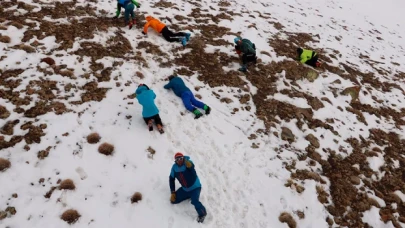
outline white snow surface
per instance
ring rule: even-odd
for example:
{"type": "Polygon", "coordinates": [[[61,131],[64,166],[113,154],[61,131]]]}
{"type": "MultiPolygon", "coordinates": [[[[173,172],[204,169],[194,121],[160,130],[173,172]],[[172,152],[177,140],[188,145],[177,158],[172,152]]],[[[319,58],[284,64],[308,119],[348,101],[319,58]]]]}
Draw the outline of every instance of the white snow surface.
{"type": "MultiPolygon", "coordinates": [[[[258,228],[289,227],[279,221],[278,216],[283,212],[289,212],[297,222],[298,227],[329,227],[325,219],[330,215],[317,198],[316,181],[302,181],[305,192],[299,193],[283,185],[291,178],[283,162],[297,157],[296,150],[304,150],[308,143],[303,137],[312,132],[320,141],[321,147],[318,151],[324,159],[328,157],[321,148],[336,149],[340,146],[347,147],[346,138],[368,134],[368,129],[377,128],[403,133],[405,129],[396,129],[392,120],[376,122],[376,116],[366,116],[368,125],[359,122],[354,114],[346,111],[350,101],[350,96],[334,97],[330,89],[330,83],[339,78],[343,84],[333,86],[342,89],[353,84],[335,75],[319,78],[313,83],[303,80],[298,83],[302,90],[316,96],[326,96],[333,104],[323,101],[324,107],[314,112],[314,117],[323,120],[332,116],[336,121],[332,125],[339,131],[341,138],[323,129],[310,129],[304,124],[304,133],[297,128],[294,122],[282,122],[274,131],[280,131],[281,127],[288,126],[297,138],[292,150],[284,149],[282,154],[275,152],[285,142],[270,133],[251,141],[247,137],[258,129],[264,127],[264,123],[254,116],[255,107],[250,99],[251,112],[241,110],[235,114],[229,114],[238,104],[238,100],[233,98],[234,88],[212,88],[197,79],[197,75],[184,79],[189,88],[202,87],[197,93],[201,95],[203,101],[212,107],[212,113],[197,120],[185,110],[180,99],[171,92],[163,89],[164,80],[174,69],[160,69],[150,54],[143,53],[149,64],[149,69],[133,62],[127,62],[111,74],[123,82],[134,80],[133,86],[116,88],[115,81],[99,83],[100,86],[110,88],[105,99],[77,106],[64,102],[67,107],[77,112],[85,111],[80,115],[72,112],[61,115],[49,113],[38,117],[41,123],[46,123],[45,135],[39,144],[32,144],[29,152],[23,150],[24,142],[0,151],[0,156],[11,161],[12,167],[0,175],[0,211],[10,204],[17,209],[17,214],[0,222],[0,227],[24,228],[29,227],[51,228],[56,227],[125,227],[178,228],[182,227],[241,228],[258,228]],[[169,175],[175,153],[180,151],[189,156],[195,164],[202,186],[200,199],[209,213],[203,225],[196,222],[197,215],[189,200],[177,205],[170,204],[169,175]],[[156,102],[165,126],[165,134],[161,135],[156,131],[149,133],[141,117],[141,107],[136,100],[123,99],[133,93],[139,83],[147,83],[157,95],[156,102]],[[55,190],[50,200],[42,197],[58,180],[71,178],[77,187],[75,191],[55,190]],[[77,209],[81,216],[75,224],[69,225],[59,218],[66,209],[77,209]],[[97,148],[103,141],[115,145],[114,156],[105,156],[98,153],[97,148]],[[228,104],[222,103],[211,93],[220,89],[235,102],[228,104]],[[87,144],[86,135],[97,131],[102,137],[98,144],[87,144]],[[49,156],[43,160],[38,160],[36,152],[47,148],[52,145],[49,156]],[[142,192],[143,198],[139,203],[131,204],[130,199],[134,192],[142,192]],[[136,70],[146,75],[144,80],[131,77],[136,70]],[[149,146],[157,151],[152,160],[146,151],[149,146]],[[296,215],[297,210],[305,213],[305,218],[301,219],[296,215]],[[253,142],[260,146],[256,149],[251,147],[253,142]],[[45,178],[45,183],[38,183],[39,178],[45,178]],[[12,193],[18,193],[18,198],[11,198],[12,193]],[[61,136],[68,131],[69,136],[61,136]]],[[[339,50],[342,56],[338,61],[347,61],[359,66],[363,71],[374,71],[357,56],[368,53],[373,60],[381,62],[378,66],[394,71],[405,71],[405,52],[404,48],[405,26],[404,1],[398,0],[338,0],[241,0],[229,2],[234,12],[242,12],[242,16],[236,16],[232,22],[224,20],[220,24],[254,41],[259,50],[267,50],[273,57],[258,54],[264,62],[281,61],[268,42],[268,38],[279,32],[263,18],[257,17],[258,13],[269,13],[290,32],[309,32],[320,36],[320,43],[314,44],[314,48],[339,50]],[[258,29],[246,29],[253,21],[258,29]],[[382,34],[370,34],[375,28],[382,34]],[[336,41],[335,36],[341,36],[341,41],[336,41]],[[384,40],[377,40],[376,36],[381,36],[384,40]],[[402,65],[391,65],[393,61],[402,65]],[[253,19],[249,14],[256,15],[253,19]]],[[[26,28],[20,29],[10,26],[7,31],[0,30],[1,34],[10,36],[12,40],[9,44],[0,43],[0,48],[7,57],[0,61],[0,69],[31,68],[22,75],[32,80],[43,76],[33,66],[47,67],[45,63],[38,64],[47,51],[28,54],[22,50],[6,49],[20,43],[26,28]]],[[[383,93],[374,89],[372,93],[360,94],[361,102],[373,105],[372,95],[385,100],[385,105],[397,110],[405,107],[404,97],[398,89],[383,93]]],[[[125,35],[135,48],[138,41],[145,40],[156,43],[164,52],[180,44],[168,43],[151,31],[145,38],[138,29],[125,30],[125,35]]],[[[178,4],[183,11],[176,11],[151,8],[156,0],[140,2],[143,6],[137,10],[150,14],[160,12],[159,17],[190,14],[193,5],[183,1],[169,1],[178,4]]],[[[89,58],[79,64],[74,54],[54,58],[58,64],[66,64],[78,74],[89,67],[89,58]]],[[[379,210],[375,207],[364,213],[363,220],[374,227],[393,227],[392,222],[385,224],[379,220],[379,210]]],[[[79,1],[110,12],[106,16],[113,17],[115,10],[116,1],[98,0],[96,4],[86,1],[79,1]]],[[[310,107],[304,99],[293,99],[278,92],[273,98],[304,108],[310,107]]],[[[15,134],[27,133],[19,128],[28,118],[13,112],[7,120],[19,119],[20,123],[15,128],[15,134]]],[[[376,171],[384,163],[382,156],[370,159],[370,166],[376,171]]],[[[104,43],[114,32],[95,34],[94,41],[104,43]]],[[[58,46],[53,36],[40,41],[46,44],[48,51],[58,46]]],[[[215,15],[220,12],[208,6],[219,1],[202,1],[203,8],[215,15]]],[[[13,111],[15,106],[0,97],[0,104],[13,111]]],[[[54,75],[53,79],[68,84],[72,79],[54,75]]],[[[98,60],[106,67],[112,66],[113,58],[98,60]]],[[[232,54],[232,46],[221,47],[221,51],[232,54]]],[[[283,89],[285,77],[280,73],[279,89],[283,89]]],[[[77,87],[86,84],[85,79],[76,79],[77,87]]],[[[310,169],[305,162],[299,161],[297,167],[310,169]]],[[[26,86],[29,80],[24,78],[18,90],[26,86]]],[[[381,81],[392,81],[391,77],[381,76],[381,81]]],[[[39,5],[30,0],[25,0],[28,4],[39,5]]],[[[405,198],[403,193],[397,192],[401,199],[405,198]]],[[[73,98],[80,99],[80,94],[74,94],[73,98]]],[[[0,126],[8,121],[1,119],[0,126]]],[[[71,52],[79,47],[77,42],[71,52]]],[[[209,47],[207,51],[218,49],[209,47]]],[[[399,86],[405,89],[402,81],[399,86]]],[[[233,38],[227,35],[231,43],[233,38]]]]}

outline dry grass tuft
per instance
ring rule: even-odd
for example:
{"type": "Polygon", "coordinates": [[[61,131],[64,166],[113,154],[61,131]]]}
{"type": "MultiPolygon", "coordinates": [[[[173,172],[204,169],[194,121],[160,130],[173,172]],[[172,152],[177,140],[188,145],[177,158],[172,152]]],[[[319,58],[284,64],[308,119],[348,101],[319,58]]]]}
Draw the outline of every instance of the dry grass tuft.
{"type": "Polygon", "coordinates": [[[8,36],[1,36],[0,34],[0,42],[5,43],[10,43],[11,41],[10,37],[8,36]]]}
{"type": "Polygon", "coordinates": [[[131,198],[131,203],[136,203],[140,201],[141,199],[142,201],[142,194],[139,192],[135,192],[133,196],[131,198]]]}
{"type": "Polygon", "coordinates": [[[4,171],[8,169],[11,165],[10,161],[6,160],[7,159],[0,158],[0,171],[4,171]]]}
{"type": "Polygon", "coordinates": [[[62,181],[59,186],[59,189],[68,190],[73,190],[75,189],[75,185],[73,181],[70,179],[66,179],[62,181]]]}
{"type": "Polygon", "coordinates": [[[153,159],[153,157],[156,152],[153,148],[149,146],[147,149],[148,153],[149,151],[148,157],[152,159],[153,159]]]}
{"type": "Polygon", "coordinates": [[[281,213],[279,217],[279,221],[283,223],[287,223],[290,228],[296,228],[297,225],[296,222],[292,216],[287,212],[282,212],[284,213],[281,213]]]}
{"type": "Polygon", "coordinates": [[[76,210],[70,209],[66,211],[61,215],[61,219],[65,221],[69,224],[72,224],[76,222],[81,216],[76,210]]]}
{"type": "Polygon", "coordinates": [[[98,149],[99,153],[103,154],[107,156],[112,155],[112,154],[114,151],[114,146],[108,143],[104,143],[100,145],[98,149]]]}
{"type": "Polygon", "coordinates": [[[99,134],[97,133],[92,133],[88,135],[87,138],[87,142],[91,144],[95,144],[98,143],[101,138],[99,134]]]}

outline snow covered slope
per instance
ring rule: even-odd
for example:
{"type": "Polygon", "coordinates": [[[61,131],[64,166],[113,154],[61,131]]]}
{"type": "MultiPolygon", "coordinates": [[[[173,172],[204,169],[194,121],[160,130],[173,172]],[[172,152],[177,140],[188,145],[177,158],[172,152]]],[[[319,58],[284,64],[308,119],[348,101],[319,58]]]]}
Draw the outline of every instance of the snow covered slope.
{"type": "Polygon", "coordinates": [[[405,54],[404,45],[405,29],[404,2],[399,0],[379,1],[320,0],[202,1],[146,1],[136,10],[138,24],[131,30],[124,26],[123,18],[113,20],[116,2],[103,0],[78,1],[28,0],[23,2],[4,0],[0,4],[0,227],[173,227],[251,228],[296,227],[405,227],[405,140],[403,135],[405,122],[405,54]],[[175,206],[170,203],[169,176],[174,154],[179,151],[191,156],[203,186],[200,199],[209,213],[203,225],[196,222],[196,213],[189,200],[175,206]],[[170,91],[163,89],[167,77],[174,73],[180,75],[194,92],[213,109],[212,113],[197,120],[183,106],[181,100],[170,91]],[[165,134],[148,131],[141,117],[141,108],[133,94],[139,83],[145,83],[157,93],[156,103],[165,127],[165,134]],[[147,37],[141,34],[146,14],[158,17],[173,30],[184,30],[192,33],[190,43],[184,48],[178,43],[169,43],[150,29],[147,37]],[[238,72],[239,62],[233,50],[233,37],[238,34],[250,39],[256,44],[260,61],[245,74],[238,72]],[[300,46],[317,50],[324,66],[315,70],[295,62],[295,49],[300,46]],[[61,219],[62,214],[69,209],[77,210],[81,217],[71,225],[61,219]],[[109,157],[99,153],[98,148],[104,142],[114,146],[114,153],[109,157]],[[86,136],[97,132],[102,139],[92,145],[86,136]],[[61,189],[66,178],[73,181],[75,190],[61,189]],[[143,195],[140,201],[131,204],[131,198],[136,191],[143,195]]]}

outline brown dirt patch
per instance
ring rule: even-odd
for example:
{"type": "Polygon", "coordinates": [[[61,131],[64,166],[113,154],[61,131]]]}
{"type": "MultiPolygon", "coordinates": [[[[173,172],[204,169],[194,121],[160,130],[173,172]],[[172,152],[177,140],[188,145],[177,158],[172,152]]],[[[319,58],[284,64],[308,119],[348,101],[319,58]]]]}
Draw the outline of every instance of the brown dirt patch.
{"type": "Polygon", "coordinates": [[[87,142],[91,144],[95,144],[99,142],[101,138],[99,134],[97,133],[92,133],[88,135],[87,138],[87,142]]]}
{"type": "Polygon", "coordinates": [[[11,162],[5,159],[1,158],[0,159],[0,172],[2,172],[6,170],[11,167],[11,162]]]}
{"type": "Polygon", "coordinates": [[[292,215],[287,212],[282,212],[284,213],[281,213],[279,217],[279,221],[283,223],[288,223],[286,224],[290,227],[288,228],[296,228],[297,226],[296,222],[292,216],[292,215]]]}
{"type": "Polygon", "coordinates": [[[135,192],[133,196],[131,198],[131,203],[136,203],[142,200],[142,194],[139,192],[135,192]]]}
{"type": "Polygon", "coordinates": [[[98,149],[99,153],[103,154],[107,156],[112,155],[114,151],[114,146],[108,143],[104,143],[100,145],[98,149]]]}
{"type": "Polygon", "coordinates": [[[8,121],[1,127],[0,132],[1,134],[8,135],[13,135],[14,131],[13,130],[15,125],[16,125],[21,121],[17,120],[13,120],[15,121],[8,121]]]}
{"type": "Polygon", "coordinates": [[[10,116],[10,112],[6,109],[7,108],[1,105],[0,106],[0,119],[6,119],[10,116]]]}
{"type": "Polygon", "coordinates": [[[0,42],[5,43],[10,43],[11,42],[11,38],[8,36],[4,36],[0,35],[0,42]]]}
{"type": "Polygon", "coordinates": [[[81,216],[76,210],[70,209],[66,211],[61,215],[61,219],[68,223],[69,224],[74,224],[81,216]]]}
{"type": "Polygon", "coordinates": [[[74,190],[76,188],[74,182],[70,179],[66,179],[62,181],[59,185],[59,189],[64,190],[74,190]]]}

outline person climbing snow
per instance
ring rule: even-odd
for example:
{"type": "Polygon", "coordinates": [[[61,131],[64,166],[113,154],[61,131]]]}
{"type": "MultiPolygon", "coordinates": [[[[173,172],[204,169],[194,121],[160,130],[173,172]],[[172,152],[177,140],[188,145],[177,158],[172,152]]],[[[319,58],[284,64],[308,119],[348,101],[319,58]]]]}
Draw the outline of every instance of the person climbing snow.
{"type": "Polygon", "coordinates": [[[190,33],[180,32],[174,33],[163,23],[157,19],[151,16],[146,16],[146,21],[148,22],[144,25],[144,29],[142,33],[147,36],[149,26],[159,33],[161,33],[165,39],[169,42],[178,42],[182,43],[183,46],[185,46],[189,40],[191,35],[190,33]]]}
{"type": "Polygon", "coordinates": [[[321,65],[319,61],[318,60],[318,56],[316,52],[311,50],[301,49],[303,48],[297,48],[298,60],[302,63],[304,63],[313,67],[318,67],[321,65]]]}
{"type": "Polygon", "coordinates": [[[194,114],[196,119],[200,118],[203,114],[196,108],[204,109],[206,115],[210,114],[211,108],[202,102],[196,99],[190,89],[187,87],[182,79],[176,75],[173,75],[168,77],[169,81],[170,82],[163,87],[166,89],[172,89],[175,94],[182,99],[183,103],[187,110],[188,110],[194,114]]]}
{"type": "Polygon", "coordinates": [[[136,25],[136,22],[134,10],[134,6],[137,6],[135,7],[140,8],[140,4],[134,0],[117,0],[117,7],[116,16],[113,18],[117,19],[119,16],[121,12],[121,8],[124,8],[125,10],[125,25],[128,25],[130,30],[135,23],[136,25]],[[132,18],[132,20],[130,20],[130,15],[132,18]]]}
{"type": "Polygon", "coordinates": [[[198,216],[197,221],[202,224],[207,214],[206,210],[202,203],[199,200],[201,189],[201,185],[200,181],[196,172],[194,163],[191,161],[189,156],[185,156],[179,152],[174,155],[175,160],[173,165],[171,171],[169,178],[169,184],[171,192],[170,200],[172,204],[177,204],[187,199],[191,199],[191,204],[194,205],[196,212],[197,210],[198,216]],[[182,187],[175,191],[175,178],[179,181],[182,187]]]}
{"type": "Polygon", "coordinates": [[[159,115],[159,111],[157,107],[154,102],[155,97],[156,99],[156,94],[145,84],[140,84],[137,89],[135,93],[136,93],[136,97],[139,103],[140,104],[141,104],[143,108],[142,113],[143,118],[146,124],[148,125],[149,131],[153,131],[153,121],[154,121],[157,127],[159,132],[162,134],[164,133],[163,126],[161,119],[159,115]]]}
{"type": "Polygon", "coordinates": [[[238,71],[245,72],[247,71],[247,64],[251,62],[256,63],[257,59],[256,54],[256,48],[254,43],[253,43],[248,39],[243,39],[240,37],[236,37],[234,38],[235,46],[235,50],[240,57],[241,55],[242,63],[242,64],[238,71]]]}

